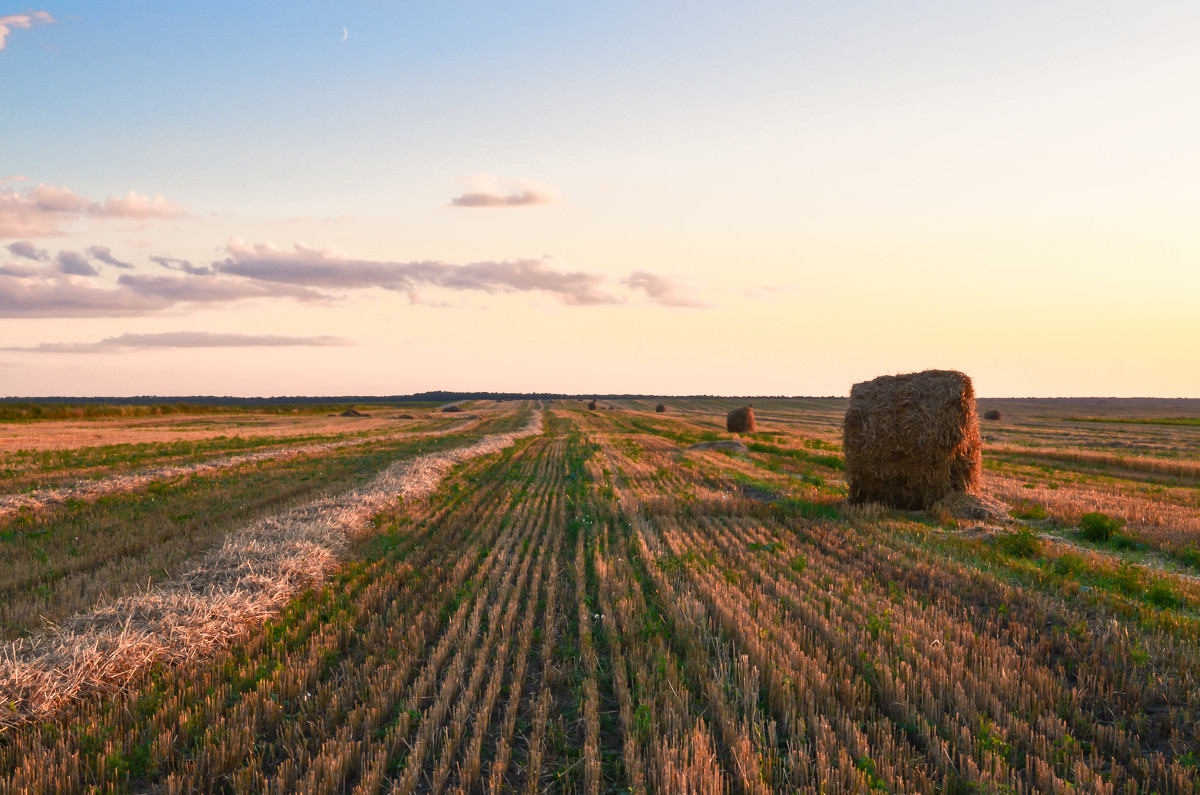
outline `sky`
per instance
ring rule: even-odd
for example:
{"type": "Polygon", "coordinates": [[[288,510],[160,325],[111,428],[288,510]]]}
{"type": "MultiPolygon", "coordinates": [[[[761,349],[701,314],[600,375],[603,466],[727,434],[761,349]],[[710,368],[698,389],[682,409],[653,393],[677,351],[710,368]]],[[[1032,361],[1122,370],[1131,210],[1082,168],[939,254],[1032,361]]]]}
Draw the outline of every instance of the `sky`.
{"type": "Polygon", "coordinates": [[[980,396],[1200,396],[1200,5],[1193,2],[489,2],[62,2],[0,6],[0,395],[393,395],[429,390],[736,395],[846,395],[854,382],[933,367],[966,371],[980,396]]]}

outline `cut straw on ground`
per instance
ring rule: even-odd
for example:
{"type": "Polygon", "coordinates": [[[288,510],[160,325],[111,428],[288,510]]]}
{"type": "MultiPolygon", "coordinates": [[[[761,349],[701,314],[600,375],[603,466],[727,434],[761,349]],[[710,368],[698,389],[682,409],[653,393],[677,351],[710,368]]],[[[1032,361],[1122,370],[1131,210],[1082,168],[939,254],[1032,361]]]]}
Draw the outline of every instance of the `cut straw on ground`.
{"type": "Polygon", "coordinates": [[[522,431],[489,436],[472,445],[392,464],[364,488],[309,503],[277,516],[263,519],[231,534],[220,547],[205,554],[181,575],[142,594],[113,601],[87,614],[73,617],[49,633],[5,644],[0,650],[0,732],[29,721],[49,718],[65,703],[99,691],[117,691],[153,663],[185,664],[227,645],[243,631],[272,617],[299,590],[319,583],[336,564],[350,537],[366,528],[371,518],[399,499],[412,500],[428,496],[456,463],[503,450],[519,439],[542,433],[542,412],[536,412],[522,431]]]}
{"type": "Polygon", "coordinates": [[[87,501],[114,494],[134,492],[146,488],[151,483],[183,477],[207,475],[244,465],[264,461],[319,455],[348,447],[407,438],[442,436],[465,431],[482,421],[475,419],[435,431],[401,433],[290,447],[280,447],[189,464],[160,466],[134,473],[116,475],[93,481],[82,481],[72,486],[37,490],[26,493],[0,496],[0,523],[22,511],[38,511],[65,504],[70,500],[87,501]]]}

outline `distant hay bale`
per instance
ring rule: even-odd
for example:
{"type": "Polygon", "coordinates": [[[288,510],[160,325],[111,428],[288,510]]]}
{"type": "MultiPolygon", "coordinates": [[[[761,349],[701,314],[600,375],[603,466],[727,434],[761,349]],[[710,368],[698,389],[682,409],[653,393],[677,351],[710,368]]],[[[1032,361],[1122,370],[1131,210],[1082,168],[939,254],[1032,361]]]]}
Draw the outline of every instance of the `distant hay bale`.
{"type": "Polygon", "coordinates": [[[666,412],[666,407],[664,403],[660,403],[656,405],[655,410],[658,413],[662,413],[666,412]]]}
{"type": "Polygon", "coordinates": [[[411,414],[401,414],[397,415],[396,419],[400,419],[409,420],[415,419],[415,416],[411,414]]]}
{"type": "Polygon", "coordinates": [[[1002,420],[1002,415],[999,410],[992,409],[984,412],[983,417],[986,420],[1002,420]]]}
{"type": "Polygon", "coordinates": [[[588,403],[588,409],[591,410],[596,410],[597,408],[597,403],[594,399],[588,403]]]}
{"type": "Polygon", "coordinates": [[[370,415],[363,413],[353,409],[347,409],[336,416],[347,417],[369,417],[370,415]]]}
{"type": "Polygon", "coordinates": [[[756,424],[754,412],[752,406],[745,406],[728,412],[726,425],[729,432],[744,433],[756,432],[756,424]]]}
{"type": "Polygon", "coordinates": [[[853,385],[844,424],[843,450],[851,502],[877,502],[902,509],[926,509],[954,492],[973,492],[981,477],[981,441],[971,378],[956,371],[930,371],[883,377],[853,385]]]}
{"type": "Polygon", "coordinates": [[[448,405],[441,409],[442,412],[447,413],[461,412],[464,410],[458,405],[448,405]]]}

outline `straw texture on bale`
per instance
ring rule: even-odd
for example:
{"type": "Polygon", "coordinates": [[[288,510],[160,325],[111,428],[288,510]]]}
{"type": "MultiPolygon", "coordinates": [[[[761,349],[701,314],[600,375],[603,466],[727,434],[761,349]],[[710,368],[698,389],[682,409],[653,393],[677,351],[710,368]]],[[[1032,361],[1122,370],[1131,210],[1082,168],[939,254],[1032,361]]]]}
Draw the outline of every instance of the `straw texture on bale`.
{"type": "Polygon", "coordinates": [[[656,405],[655,411],[658,413],[662,413],[666,412],[666,408],[665,404],[660,403],[656,405]]]}
{"type": "Polygon", "coordinates": [[[983,418],[987,420],[1001,420],[1002,416],[1001,411],[992,409],[984,412],[983,418]]]}
{"type": "Polygon", "coordinates": [[[756,424],[754,412],[752,406],[746,406],[730,411],[727,415],[727,420],[726,424],[728,432],[754,432],[756,429],[756,424]]]}
{"type": "Polygon", "coordinates": [[[596,410],[597,408],[597,404],[595,400],[593,400],[588,403],[588,409],[591,410],[596,410]]]}
{"type": "Polygon", "coordinates": [[[850,498],[854,502],[877,502],[902,509],[926,509],[954,492],[971,492],[977,487],[981,476],[981,440],[972,381],[965,374],[955,371],[932,370],[895,376],[884,376],[853,386],[844,424],[843,448],[850,498]]]}

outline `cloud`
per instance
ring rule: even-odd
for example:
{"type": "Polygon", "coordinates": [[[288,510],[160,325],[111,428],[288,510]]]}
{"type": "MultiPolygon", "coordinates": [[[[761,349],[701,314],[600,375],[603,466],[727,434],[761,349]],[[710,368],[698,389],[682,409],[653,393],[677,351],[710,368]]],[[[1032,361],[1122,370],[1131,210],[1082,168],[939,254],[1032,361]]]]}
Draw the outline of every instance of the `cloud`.
{"type": "Polygon", "coordinates": [[[19,14],[0,16],[0,50],[5,49],[8,35],[13,31],[19,29],[29,29],[38,24],[51,24],[56,21],[47,11],[33,11],[19,14]]]}
{"type": "Polygon", "coordinates": [[[130,191],[126,197],[108,197],[101,203],[92,203],[87,210],[89,215],[100,218],[118,218],[143,220],[147,219],[180,217],[186,213],[176,203],[157,193],[153,198],[130,191]]]}
{"type": "Polygon", "coordinates": [[[63,250],[58,253],[56,260],[59,270],[64,274],[82,276],[96,276],[100,273],[89,263],[86,257],[78,252],[63,250]]]}
{"type": "Polygon", "coordinates": [[[183,208],[159,194],[152,198],[132,191],[124,198],[108,197],[102,202],[95,202],[77,194],[69,188],[41,185],[25,190],[1,187],[12,180],[0,181],[0,238],[39,238],[64,235],[66,226],[88,217],[104,220],[118,219],[142,221],[178,217],[185,214],[183,208]]]}
{"type": "Polygon", "coordinates": [[[509,261],[488,261],[457,265],[433,261],[402,262],[352,259],[339,250],[328,246],[319,250],[298,243],[290,253],[270,243],[251,244],[234,237],[225,248],[230,257],[216,266],[221,273],[241,276],[255,280],[330,289],[358,289],[375,287],[404,292],[414,298],[419,287],[438,287],[455,290],[476,290],[489,293],[544,292],[569,305],[582,306],[619,303],[620,299],[601,288],[605,278],[599,274],[555,269],[550,257],[509,261]]]}
{"type": "MultiPolygon", "coordinates": [[[[620,305],[628,300],[614,279],[603,274],[564,267],[551,256],[510,260],[479,261],[460,265],[436,261],[398,261],[355,258],[333,245],[317,248],[298,242],[289,251],[270,243],[249,243],[235,237],[227,243],[225,260],[203,264],[166,255],[148,258],[163,269],[146,273],[114,257],[106,246],[91,246],[84,252],[62,250],[45,265],[13,260],[0,268],[0,317],[122,316],[158,313],[182,305],[221,305],[255,299],[285,299],[327,304],[348,291],[379,289],[403,293],[413,305],[455,307],[435,291],[495,294],[541,294],[569,306],[620,305]],[[113,283],[92,264],[101,262],[123,269],[113,283]]],[[[702,307],[708,305],[688,296],[673,279],[646,271],[635,271],[619,284],[644,293],[656,304],[672,307],[702,307]]],[[[43,255],[27,241],[19,241],[13,250],[20,255],[43,255]]]]}
{"type": "Polygon", "coordinates": [[[40,272],[39,268],[15,262],[10,262],[0,266],[0,276],[6,276],[18,278],[26,278],[34,275],[40,272]]]}
{"type": "Polygon", "coordinates": [[[39,238],[64,234],[63,225],[78,220],[88,205],[88,201],[67,189],[41,185],[23,192],[14,188],[0,189],[0,238],[39,238]]]}
{"type": "Polygon", "coordinates": [[[198,266],[185,259],[174,258],[158,256],[151,256],[149,259],[165,268],[173,270],[179,270],[192,275],[208,275],[214,272],[210,266],[198,266]]]}
{"type": "Polygon", "coordinates": [[[680,294],[681,287],[674,281],[667,277],[645,271],[634,271],[622,283],[633,289],[645,292],[654,302],[664,306],[687,308],[704,308],[712,306],[710,304],[692,299],[680,294]]]}
{"type": "Polygon", "coordinates": [[[527,179],[503,179],[487,174],[479,174],[465,179],[469,191],[452,199],[449,206],[472,208],[503,208],[562,205],[564,201],[558,191],[547,184],[527,179]]]}
{"type": "Polygon", "coordinates": [[[170,302],[151,295],[145,295],[129,289],[112,289],[96,286],[92,283],[43,276],[39,278],[0,278],[0,317],[63,317],[118,316],[144,314],[162,310],[170,306],[170,302]]]}
{"type": "Polygon", "coordinates": [[[170,304],[179,303],[208,303],[231,302],[254,298],[271,298],[284,297],[312,301],[324,300],[325,296],[306,287],[288,284],[265,284],[260,282],[219,278],[215,275],[177,275],[157,276],[135,273],[127,273],[118,277],[118,286],[144,297],[161,300],[170,304]]]}
{"type": "Polygon", "coordinates": [[[319,347],[352,345],[352,341],[344,338],[327,336],[254,335],[231,333],[216,333],[196,331],[137,334],[127,333],[89,343],[44,343],[30,347],[5,347],[0,349],[4,351],[43,353],[100,353],[136,349],[254,347],[319,347]]]}
{"type": "Polygon", "coordinates": [[[46,250],[36,249],[32,241],[26,240],[19,240],[8,245],[7,248],[13,255],[28,259],[38,261],[47,261],[49,258],[49,254],[46,250]]]}
{"type": "Polygon", "coordinates": [[[115,286],[102,285],[91,279],[79,279],[88,274],[78,265],[81,259],[85,268],[92,268],[77,252],[59,252],[54,266],[38,268],[12,263],[0,268],[0,317],[55,317],[128,316],[158,313],[181,304],[221,304],[259,298],[288,298],[314,302],[328,300],[321,293],[303,286],[265,283],[241,279],[222,278],[215,274],[199,275],[186,274],[152,275],[126,272],[119,276],[115,286]]]}
{"type": "Polygon", "coordinates": [[[86,249],[87,255],[96,260],[112,266],[124,269],[129,269],[133,268],[132,264],[117,259],[111,254],[111,250],[106,246],[93,245],[86,249]]]}

